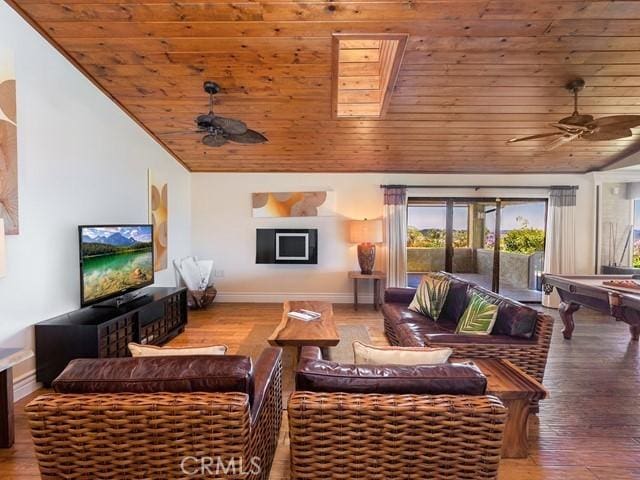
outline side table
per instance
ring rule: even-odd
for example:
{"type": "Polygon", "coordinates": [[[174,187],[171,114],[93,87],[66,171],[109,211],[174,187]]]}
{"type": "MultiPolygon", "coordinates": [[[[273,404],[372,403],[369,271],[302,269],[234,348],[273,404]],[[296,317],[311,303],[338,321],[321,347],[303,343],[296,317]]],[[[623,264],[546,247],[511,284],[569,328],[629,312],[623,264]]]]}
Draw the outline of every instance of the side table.
{"type": "Polygon", "coordinates": [[[359,280],[373,280],[374,286],[373,284],[374,302],[373,300],[374,309],[377,310],[382,303],[382,288],[384,288],[384,282],[386,279],[385,273],[380,271],[374,271],[370,274],[363,274],[359,271],[351,271],[348,275],[353,281],[354,305],[354,309],[358,311],[358,284],[359,280]]]}
{"type": "Polygon", "coordinates": [[[548,394],[543,385],[509,361],[504,359],[494,358],[466,358],[462,359],[450,358],[449,362],[471,361],[478,367],[487,378],[487,394],[496,396],[502,401],[508,412],[503,435],[502,458],[526,458],[528,454],[528,421],[531,408],[531,402],[547,398],[548,394]]]}

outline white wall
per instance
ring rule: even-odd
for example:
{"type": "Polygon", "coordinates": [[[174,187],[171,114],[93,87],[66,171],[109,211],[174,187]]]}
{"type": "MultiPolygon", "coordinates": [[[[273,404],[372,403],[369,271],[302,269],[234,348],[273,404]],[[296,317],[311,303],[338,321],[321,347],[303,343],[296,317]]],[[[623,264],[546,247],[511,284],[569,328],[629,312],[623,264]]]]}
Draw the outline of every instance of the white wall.
{"type": "MultiPolygon", "coordinates": [[[[0,2],[0,44],[14,50],[17,82],[19,187],[21,235],[7,237],[8,275],[0,280],[0,347],[29,347],[33,345],[31,324],[79,307],[79,288],[77,224],[146,222],[148,218],[147,168],[152,168],[158,177],[165,177],[169,182],[170,211],[169,226],[169,259],[190,253],[190,174],[17,15],[6,3],[0,2]]],[[[170,269],[157,275],[158,284],[174,285],[173,273],[170,269]]],[[[32,372],[32,361],[14,370],[16,377],[32,372]]]]}
{"type": "MultiPolygon", "coordinates": [[[[215,259],[217,270],[224,270],[224,277],[216,279],[221,301],[280,301],[286,298],[304,298],[327,299],[334,301],[351,301],[351,285],[347,278],[347,271],[357,269],[356,247],[347,242],[347,220],[354,218],[376,218],[382,216],[382,193],[379,184],[435,185],[540,185],[545,186],[565,184],[578,185],[577,202],[577,268],[579,273],[589,274],[594,272],[594,188],[592,175],[436,175],[392,174],[281,174],[202,173],[192,175],[192,236],[195,255],[215,259]],[[319,265],[255,265],[255,230],[262,227],[319,228],[319,265]],[[324,190],[336,190],[337,202],[337,217],[259,219],[251,217],[251,192],[324,190]]],[[[424,196],[441,196],[446,195],[509,196],[504,190],[486,189],[476,192],[472,189],[443,191],[439,189],[423,190],[424,196]]],[[[526,190],[519,194],[539,194],[526,190]]]]}

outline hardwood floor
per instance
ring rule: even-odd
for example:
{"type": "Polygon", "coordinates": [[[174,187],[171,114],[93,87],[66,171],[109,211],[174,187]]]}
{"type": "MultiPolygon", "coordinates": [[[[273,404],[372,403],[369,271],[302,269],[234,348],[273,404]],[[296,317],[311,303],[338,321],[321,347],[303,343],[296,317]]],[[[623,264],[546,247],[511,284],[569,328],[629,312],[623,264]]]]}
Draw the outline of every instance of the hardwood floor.
{"type": "MultiPolygon", "coordinates": [[[[576,313],[576,327],[573,340],[565,341],[561,334],[561,322],[556,322],[545,382],[551,397],[542,402],[539,416],[530,423],[530,457],[522,460],[502,460],[499,480],[615,480],[640,479],[640,359],[638,343],[632,342],[626,325],[585,310],[576,313]]],[[[248,340],[249,333],[256,324],[276,326],[281,318],[281,304],[215,304],[209,311],[192,313],[187,331],[173,341],[173,345],[189,345],[225,343],[232,354],[248,340]]],[[[18,401],[16,423],[17,440],[14,448],[0,451],[0,480],[31,480],[39,477],[26,420],[21,412],[28,399],[18,401]]],[[[335,305],[335,318],[337,326],[358,324],[367,326],[373,343],[385,344],[381,314],[363,306],[355,313],[349,305],[335,305]]],[[[275,480],[288,479],[288,434],[285,420],[271,478],[275,480]]]]}

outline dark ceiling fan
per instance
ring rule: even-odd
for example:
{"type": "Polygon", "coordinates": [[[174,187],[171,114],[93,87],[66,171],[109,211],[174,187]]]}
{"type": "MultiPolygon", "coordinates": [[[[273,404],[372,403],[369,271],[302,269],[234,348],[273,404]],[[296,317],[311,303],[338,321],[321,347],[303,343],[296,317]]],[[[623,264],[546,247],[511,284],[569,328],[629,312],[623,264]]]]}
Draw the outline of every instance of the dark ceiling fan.
{"type": "Polygon", "coordinates": [[[209,96],[209,111],[207,114],[199,115],[195,120],[198,130],[177,132],[169,132],[162,135],[180,135],[203,134],[202,143],[211,147],[219,147],[229,142],[244,144],[256,144],[265,143],[269,140],[259,132],[249,129],[245,123],[239,120],[219,116],[213,113],[213,95],[217,94],[220,90],[220,86],[211,80],[204,83],[204,90],[209,96]]]}
{"type": "Polygon", "coordinates": [[[631,128],[640,126],[640,115],[617,115],[602,117],[596,119],[592,116],[580,114],[578,110],[578,93],[585,87],[585,81],[580,78],[568,83],[565,88],[574,94],[574,111],[571,116],[563,118],[559,122],[550,124],[560,131],[533,135],[508,140],[507,143],[513,143],[549,137],[557,137],[545,146],[545,150],[551,150],[576,139],[582,139],[592,141],[598,141],[615,140],[628,137],[633,135],[631,128]]]}

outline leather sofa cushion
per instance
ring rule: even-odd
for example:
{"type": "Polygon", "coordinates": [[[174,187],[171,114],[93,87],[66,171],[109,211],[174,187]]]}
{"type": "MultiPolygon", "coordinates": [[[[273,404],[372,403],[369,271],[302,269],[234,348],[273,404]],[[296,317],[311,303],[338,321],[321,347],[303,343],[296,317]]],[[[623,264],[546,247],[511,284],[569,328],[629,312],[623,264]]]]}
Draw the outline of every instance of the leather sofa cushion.
{"type": "MultiPolygon", "coordinates": [[[[390,288],[385,291],[385,303],[382,309],[384,317],[399,322],[416,321],[422,319],[427,319],[433,321],[430,318],[407,308],[413,299],[416,290],[412,288],[390,288]]],[[[457,322],[462,315],[468,303],[467,292],[470,284],[453,276],[447,275],[450,282],[448,294],[440,316],[438,322],[450,320],[457,322]]]]}
{"type": "Polygon", "coordinates": [[[420,313],[408,309],[408,304],[392,303],[385,303],[382,307],[382,312],[384,317],[390,319],[394,324],[401,323],[433,323],[433,320],[420,313]]]}
{"type": "Polygon", "coordinates": [[[57,393],[119,393],[123,392],[144,393],[171,392],[175,393],[190,392],[236,392],[247,393],[252,399],[253,390],[252,362],[248,356],[189,356],[88,359],[77,359],[70,362],[64,370],[51,384],[57,393]]]}
{"type": "Polygon", "coordinates": [[[448,318],[457,322],[460,319],[468,304],[467,292],[469,287],[469,283],[456,278],[452,276],[448,276],[450,282],[449,291],[440,317],[448,318]]]}
{"type": "Polygon", "coordinates": [[[455,331],[457,324],[457,319],[454,319],[445,312],[441,313],[439,320],[435,322],[429,317],[417,312],[408,309],[408,305],[395,303],[385,303],[382,307],[382,311],[383,317],[387,319],[395,325],[406,323],[420,325],[426,328],[431,328],[435,331],[455,331]]]}
{"type": "Polygon", "coordinates": [[[475,293],[479,295],[489,302],[499,306],[498,313],[494,327],[492,331],[492,335],[503,335],[517,338],[530,339],[534,336],[538,312],[534,309],[493,293],[479,286],[474,286],[468,290],[469,295],[475,293]]]}
{"type": "Polygon", "coordinates": [[[417,334],[416,330],[420,327],[415,326],[411,327],[406,324],[401,324],[396,327],[396,334],[398,338],[400,346],[409,347],[423,347],[427,346],[426,341],[426,335],[417,334]]]}
{"type": "Polygon", "coordinates": [[[407,366],[384,365],[376,366],[357,366],[350,364],[340,364],[320,359],[311,359],[303,357],[296,372],[296,391],[359,393],[398,394],[422,394],[481,395],[486,392],[487,379],[475,365],[454,364],[407,366]]]}
{"type": "Polygon", "coordinates": [[[513,344],[531,345],[535,344],[535,340],[526,339],[504,335],[484,335],[445,333],[440,333],[436,334],[425,334],[422,343],[426,346],[433,346],[453,344],[484,344],[488,345],[513,344]]]}
{"type": "Polygon", "coordinates": [[[384,303],[393,303],[402,304],[408,306],[414,298],[416,290],[415,288],[386,288],[384,295],[384,303]]]}
{"type": "Polygon", "coordinates": [[[418,322],[406,322],[396,326],[403,331],[410,331],[415,335],[419,335],[423,336],[428,334],[447,333],[454,333],[457,325],[457,323],[452,321],[443,319],[442,321],[436,322],[429,320],[418,322]]]}
{"type": "Polygon", "coordinates": [[[411,347],[422,347],[435,346],[454,343],[489,344],[517,344],[530,345],[535,343],[535,340],[496,334],[486,335],[468,335],[455,333],[455,325],[453,322],[445,324],[431,322],[430,324],[425,324],[421,325],[410,323],[406,323],[395,325],[395,329],[400,345],[411,347]]]}

